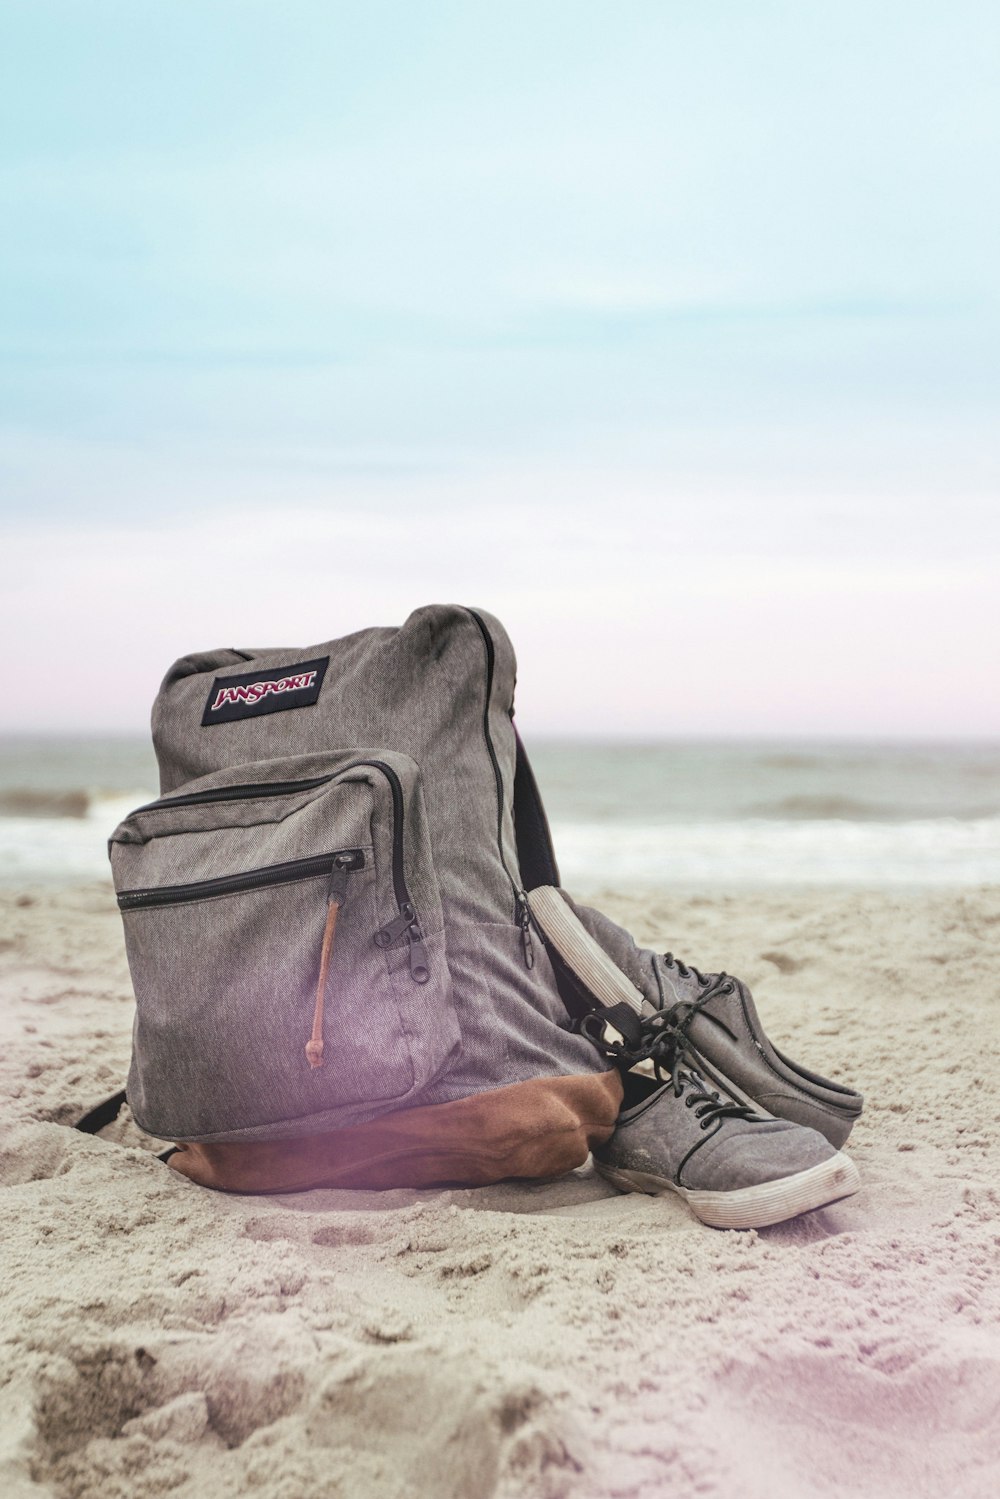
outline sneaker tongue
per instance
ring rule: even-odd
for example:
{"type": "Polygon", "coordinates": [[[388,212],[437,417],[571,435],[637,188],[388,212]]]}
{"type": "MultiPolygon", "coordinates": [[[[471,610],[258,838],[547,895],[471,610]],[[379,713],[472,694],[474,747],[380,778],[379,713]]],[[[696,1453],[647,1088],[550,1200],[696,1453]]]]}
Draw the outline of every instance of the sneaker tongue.
{"type": "Polygon", "coordinates": [[[703,990],[703,986],[696,980],[693,974],[683,976],[675,969],[664,965],[661,970],[664,992],[663,1009],[670,1009],[674,1004],[682,1002],[692,1003],[703,990]]]}
{"type": "Polygon", "coordinates": [[[718,1090],[711,1088],[707,1081],[695,1067],[685,1065],[680,1070],[679,1075],[682,1082],[688,1086],[692,1086],[698,1091],[718,1095],[718,1090]]]}

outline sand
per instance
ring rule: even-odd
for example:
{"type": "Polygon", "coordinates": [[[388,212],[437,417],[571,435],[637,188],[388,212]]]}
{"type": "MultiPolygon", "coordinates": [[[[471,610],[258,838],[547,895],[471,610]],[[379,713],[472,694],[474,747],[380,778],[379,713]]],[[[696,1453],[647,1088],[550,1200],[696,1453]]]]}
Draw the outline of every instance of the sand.
{"type": "Polygon", "coordinates": [[[863,1192],[844,1203],[765,1231],[718,1233],[699,1224],[676,1197],[619,1196],[587,1168],[552,1184],[382,1194],[326,1191],[258,1199],[213,1195],[171,1174],[128,1123],[117,1141],[83,1137],[65,1124],[119,1082],[127,1065],[132,999],[110,889],[99,886],[3,897],[2,969],[3,1217],[0,1491],[5,1495],[334,1499],[740,1495],[740,1499],[800,1499],[814,1495],[994,1499],[1000,1491],[1000,983],[1000,887],[965,894],[761,893],[705,898],[588,893],[646,942],[747,978],[772,1038],[799,1060],[863,1089],[867,1109],[848,1146],[863,1173],[863,1192]]]}

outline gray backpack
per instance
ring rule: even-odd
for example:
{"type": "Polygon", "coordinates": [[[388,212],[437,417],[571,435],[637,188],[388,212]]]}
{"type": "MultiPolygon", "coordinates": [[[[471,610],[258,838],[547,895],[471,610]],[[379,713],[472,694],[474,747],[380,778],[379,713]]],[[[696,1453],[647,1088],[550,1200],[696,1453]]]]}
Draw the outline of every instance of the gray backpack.
{"type": "MultiPolygon", "coordinates": [[[[504,629],[490,614],[457,606],[430,606],[414,612],[400,628],[373,628],[307,649],[219,650],[182,658],[168,671],[153,708],[153,737],[161,774],[161,797],[127,816],[110,838],[110,857],[137,1004],[127,1098],[136,1121],[149,1134],[166,1140],[210,1142],[282,1139],[357,1124],[406,1106],[446,1102],[541,1075],[602,1072],[609,1063],[572,1025],[549,954],[532,935],[526,889],[559,883],[542,804],[512,722],[516,659],[504,629]]],[[[116,1095],[80,1125],[95,1130],[111,1118],[125,1095],[116,1095]]]]}

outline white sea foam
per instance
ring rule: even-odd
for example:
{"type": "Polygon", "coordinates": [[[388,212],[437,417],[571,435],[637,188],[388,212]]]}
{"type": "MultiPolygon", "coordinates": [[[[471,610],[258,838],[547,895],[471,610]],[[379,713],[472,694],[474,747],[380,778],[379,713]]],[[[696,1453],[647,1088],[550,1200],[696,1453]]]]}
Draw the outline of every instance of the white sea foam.
{"type": "Polygon", "coordinates": [[[107,844],[108,836],[132,809],[155,796],[155,792],[137,791],[126,796],[91,796],[86,815],[81,817],[0,817],[0,884],[11,886],[39,883],[74,883],[91,879],[110,880],[107,844]]]}
{"type": "Polygon", "coordinates": [[[562,880],[566,887],[696,885],[706,887],[757,885],[966,886],[1000,882],[1000,817],[966,821],[946,818],[887,823],[824,820],[808,821],[747,820],[644,825],[602,822],[555,823],[552,830],[562,880]]]}
{"type": "MultiPolygon", "coordinates": [[[[887,823],[857,823],[827,819],[812,821],[751,820],[638,825],[621,822],[555,822],[552,829],[562,879],[567,888],[684,886],[689,887],[831,885],[932,887],[1000,883],[1000,818],[965,820],[940,819],[887,823]]],[[[155,794],[138,792],[128,797],[94,798],[86,818],[0,818],[0,883],[11,885],[108,879],[107,837],[128,812],[155,794]]]]}

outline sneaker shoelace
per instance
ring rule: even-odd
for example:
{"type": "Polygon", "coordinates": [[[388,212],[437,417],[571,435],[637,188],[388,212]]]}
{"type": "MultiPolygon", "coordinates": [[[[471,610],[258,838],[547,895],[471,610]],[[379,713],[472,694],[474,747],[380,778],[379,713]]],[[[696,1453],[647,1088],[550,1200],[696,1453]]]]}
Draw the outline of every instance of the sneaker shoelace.
{"type": "Polygon", "coordinates": [[[721,995],[730,994],[735,991],[736,981],[724,972],[706,976],[693,966],[685,964],[670,953],[665,953],[662,958],[666,966],[677,970],[681,977],[693,976],[702,987],[703,992],[694,1000],[679,1000],[663,1012],[667,1020],[686,1039],[692,1021],[710,1000],[721,995]]]}
{"type": "MultiPolygon", "coordinates": [[[[694,1018],[714,997],[735,993],[736,981],[724,972],[707,976],[693,965],[688,965],[669,952],[663,955],[664,965],[675,969],[683,979],[692,975],[704,990],[695,1000],[678,1000],[663,1013],[665,1021],[676,1033],[681,1051],[687,1045],[689,1028],[694,1018]]],[[[709,1100],[714,1100],[722,1104],[719,1093],[709,1091],[699,1072],[692,1070],[679,1076],[690,1078],[698,1092],[688,1095],[686,1103],[695,1109],[696,1116],[703,1120],[702,1128],[706,1128],[714,1119],[723,1117],[760,1118],[755,1111],[734,1101],[717,1109],[709,1100]]],[[[678,1074],[676,1068],[672,1072],[676,1096],[680,1096],[676,1080],[678,1074]]]]}
{"type": "Polygon", "coordinates": [[[581,1028],[598,1048],[629,1069],[647,1060],[652,1063],[655,1079],[672,1086],[675,1098],[681,1098],[686,1092],[685,1105],[693,1109],[704,1130],[724,1118],[760,1120],[761,1116],[757,1111],[711,1088],[698,1070],[695,1059],[689,1051],[687,1037],[683,1028],[673,1023],[667,1012],[657,1012],[640,1020],[638,1038],[633,1042],[615,1041],[607,1037],[599,1011],[584,1019],[581,1028]]]}
{"type": "Polygon", "coordinates": [[[682,1067],[678,1064],[672,1071],[671,1078],[675,1097],[680,1098],[686,1089],[685,1105],[692,1108],[702,1130],[706,1130],[714,1123],[727,1118],[749,1120],[757,1120],[761,1117],[757,1112],[735,1100],[722,1097],[718,1092],[709,1088],[706,1082],[697,1071],[690,1067],[682,1067]]]}

